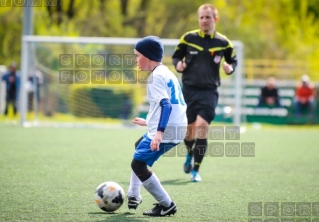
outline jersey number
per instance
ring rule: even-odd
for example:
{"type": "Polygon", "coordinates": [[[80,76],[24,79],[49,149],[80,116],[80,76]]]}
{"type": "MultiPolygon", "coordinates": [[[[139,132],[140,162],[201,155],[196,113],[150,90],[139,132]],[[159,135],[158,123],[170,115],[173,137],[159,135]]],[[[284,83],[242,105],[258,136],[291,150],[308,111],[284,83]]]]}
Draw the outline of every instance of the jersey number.
{"type": "Polygon", "coordinates": [[[174,84],[171,78],[168,84],[167,82],[168,87],[172,88],[171,89],[171,101],[170,99],[171,104],[179,104],[179,103],[183,105],[184,107],[185,103],[185,102],[182,95],[182,91],[179,84],[176,86],[178,86],[177,91],[174,84]],[[178,95],[178,99],[177,97],[178,95]]]}

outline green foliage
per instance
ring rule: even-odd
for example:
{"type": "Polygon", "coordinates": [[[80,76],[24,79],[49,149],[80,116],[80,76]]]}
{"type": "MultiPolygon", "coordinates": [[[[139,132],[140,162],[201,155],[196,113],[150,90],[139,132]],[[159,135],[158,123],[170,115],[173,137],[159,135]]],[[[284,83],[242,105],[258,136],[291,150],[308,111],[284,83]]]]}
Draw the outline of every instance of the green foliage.
{"type": "Polygon", "coordinates": [[[22,21],[22,17],[21,8],[17,7],[12,8],[4,7],[0,7],[0,26],[1,24],[0,33],[0,58],[1,64],[8,65],[13,61],[20,62],[21,43],[22,21]]]}
{"type": "Polygon", "coordinates": [[[77,87],[70,91],[70,97],[69,104],[71,112],[74,116],[79,117],[87,117],[110,118],[120,118],[125,101],[125,93],[119,94],[115,94],[112,90],[104,88],[99,88],[77,87]]]}
{"type": "MultiPolygon", "coordinates": [[[[183,1],[175,0],[138,0],[106,1],[67,0],[63,1],[57,1],[59,5],[54,7],[33,7],[34,21],[34,35],[70,36],[124,37],[142,37],[146,35],[157,35],[163,38],[178,38],[187,31],[198,28],[197,13],[198,6],[207,2],[202,0],[187,0],[183,1]]],[[[218,31],[224,34],[230,39],[241,40],[245,46],[245,57],[251,59],[300,59],[311,66],[315,64],[319,55],[319,0],[267,0],[253,1],[232,0],[224,1],[220,0],[212,2],[218,9],[220,18],[217,26],[218,31]]],[[[5,29],[0,29],[0,60],[6,65],[13,60],[20,61],[22,19],[23,7],[0,7],[0,24],[5,29]]]]}
{"type": "Polygon", "coordinates": [[[134,84],[134,88],[131,84],[124,84],[110,85],[96,84],[73,84],[70,90],[68,100],[68,105],[71,113],[77,117],[87,117],[110,118],[120,118],[127,101],[128,99],[132,104],[131,110],[135,106],[136,106],[142,102],[145,89],[134,84]]]}
{"type": "MultiPolygon", "coordinates": [[[[99,105],[94,102],[92,96],[90,96],[90,89],[77,87],[76,89],[71,90],[69,96],[70,96],[69,105],[71,113],[75,116],[80,117],[104,117],[99,105]],[[84,107],[83,102],[84,100],[86,104],[84,107]]],[[[107,103],[110,101],[104,101],[101,105],[105,103],[107,103]]]]}

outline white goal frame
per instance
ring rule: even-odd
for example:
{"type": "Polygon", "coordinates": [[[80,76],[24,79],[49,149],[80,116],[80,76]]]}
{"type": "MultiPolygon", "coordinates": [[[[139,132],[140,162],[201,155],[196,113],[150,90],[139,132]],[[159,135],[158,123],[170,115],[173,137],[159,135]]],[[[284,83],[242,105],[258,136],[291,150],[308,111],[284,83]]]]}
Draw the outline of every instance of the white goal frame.
{"type": "MultiPolygon", "coordinates": [[[[31,125],[26,123],[27,107],[27,88],[26,86],[28,73],[30,62],[30,43],[72,43],[93,44],[124,45],[135,45],[139,38],[121,38],[99,37],[62,37],[44,36],[24,35],[22,38],[21,70],[21,77],[20,100],[20,106],[19,110],[20,114],[20,122],[21,126],[26,126],[31,125]]],[[[234,74],[234,78],[235,86],[234,95],[235,103],[234,105],[235,111],[233,119],[233,123],[236,127],[241,125],[242,105],[242,97],[243,75],[244,46],[242,42],[235,40],[231,40],[236,50],[238,64],[234,74]]],[[[165,45],[175,46],[179,43],[179,39],[161,39],[162,43],[165,45]]]]}

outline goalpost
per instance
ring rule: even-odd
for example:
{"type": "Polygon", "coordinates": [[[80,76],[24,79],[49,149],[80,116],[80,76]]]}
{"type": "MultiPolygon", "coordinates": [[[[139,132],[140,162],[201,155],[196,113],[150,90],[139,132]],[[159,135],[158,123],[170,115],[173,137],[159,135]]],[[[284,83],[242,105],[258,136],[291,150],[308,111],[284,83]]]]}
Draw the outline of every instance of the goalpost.
{"type": "MultiPolygon", "coordinates": [[[[118,121],[136,115],[140,115],[147,110],[145,102],[145,81],[147,74],[136,70],[133,51],[134,46],[139,39],[133,38],[72,37],[30,36],[23,36],[22,44],[21,78],[20,101],[20,122],[22,126],[53,125],[58,126],[99,125],[122,122],[118,121]]],[[[225,115],[236,126],[241,126],[245,121],[245,116],[242,111],[243,74],[243,44],[239,41],[232,41],[238,58],[238,65],[235,73],[226,79],[222,79],[227,75],[221,72],[222,83],[220,89],[220,97],[219,102],[224,105],[216,109],[217,115],[225,115]]],[[[162,39],[165,49],[163,61],[176,75],[181,80],[181,74],[176,73],[171,61],[171,57],[179,41],[178,39],[162,39]]]]}

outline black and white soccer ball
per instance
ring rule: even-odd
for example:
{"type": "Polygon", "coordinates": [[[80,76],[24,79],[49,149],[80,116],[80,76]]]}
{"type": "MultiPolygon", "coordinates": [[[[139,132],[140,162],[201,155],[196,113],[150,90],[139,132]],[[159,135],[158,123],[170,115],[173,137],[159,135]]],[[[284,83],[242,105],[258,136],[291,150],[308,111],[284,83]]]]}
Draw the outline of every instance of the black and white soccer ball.
{"type": "Polygon", "coordinates": [[[124,201],[125,195],[123,188],[117,183],[116,182],[108,181],[109,182],[104,182],[97,187],[95,193],[95,201],[98,207],[102,210],[103,210],[107,212],[111,212],[115,211],[121,207],[124,201]]]}

